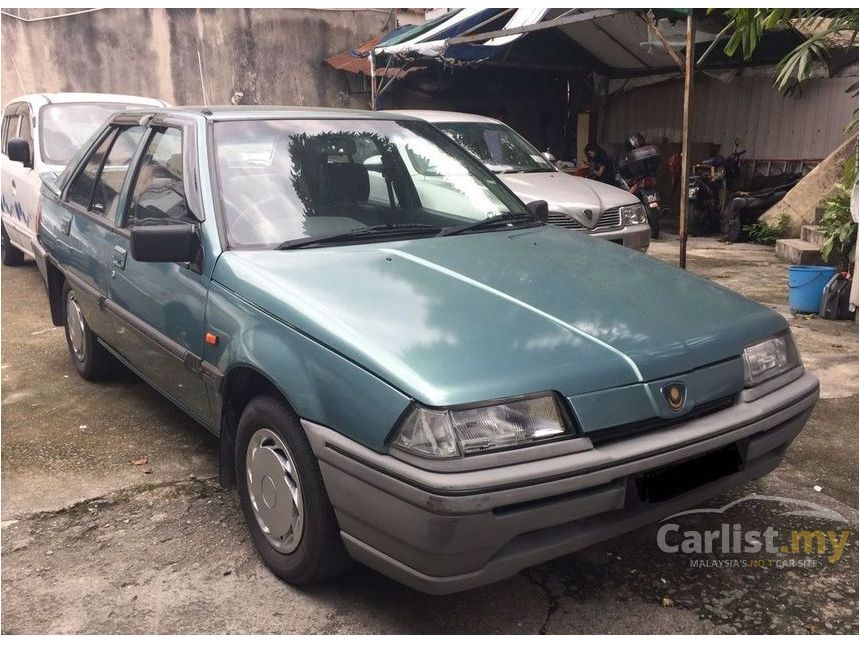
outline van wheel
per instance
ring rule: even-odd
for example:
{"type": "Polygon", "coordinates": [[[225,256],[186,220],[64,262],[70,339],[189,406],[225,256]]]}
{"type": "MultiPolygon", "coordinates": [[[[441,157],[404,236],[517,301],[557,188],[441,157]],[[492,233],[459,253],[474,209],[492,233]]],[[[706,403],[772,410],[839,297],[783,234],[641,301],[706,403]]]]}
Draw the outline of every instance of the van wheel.
{"type": "Polygon", "coordinates": [[[272,396],[260,396],[249,402],[239,420],[236,439],[236,477],[242,508],[251,537],[264,562],[279,577],[290,584],[303,585],[321,581],[341,573],[350,562],[340,537],[339,527],[327,495],[317,461],[295,415],[283,402],[272,396]]]}
{"type": "Polygon", "coordinates": [[[2,253],[2,264],[6,266],[16,266],[22,264],[24,260],[24,253],[12,244],[9,238],[4,225],[0,224],[0,253],[2,253]]]}
{"type": "Polygon", "coordinates": [[[99,343],[85,321],[78,299],[78,295],[70,285],[66,283],[63,290],[65,333],[71,359],[78,373],[85,379],[95,381],[105,379],[112,375],[116,364],[114,357],[99,343]]]}

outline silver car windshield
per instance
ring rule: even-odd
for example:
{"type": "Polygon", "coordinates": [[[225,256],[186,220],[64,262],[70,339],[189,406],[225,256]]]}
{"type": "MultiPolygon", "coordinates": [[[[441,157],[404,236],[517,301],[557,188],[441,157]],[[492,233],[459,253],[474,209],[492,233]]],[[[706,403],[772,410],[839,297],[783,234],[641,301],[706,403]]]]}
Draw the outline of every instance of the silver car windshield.
{"type": "Polygon", "coordinates": [[[509,172],[548,172],[557,170],[541,156],[538,150],[512,129],[503,124],[475,122],[464,122],[462,123],[440,123],[436,125],[459,144],[471,152],[494,172],[500,173],[509,172]]]}
{"type": "Polygon", "coordinates": [[[73,156],[88,139],[114,112],[152,106],[124,103],[55,103],[44,106],[40,111],[41,155],[44,163],[52,165],[66,165],[73,156]]]}
{"type": "Polygon", "coordinates": [[[383,237],[422,237],[474,222],[526,212],[526,208],[495,176],[427,122],[410,121],[321,119],[317,120],[273,119],[216,122],[213,129],[216,163],[225,227],[229,246],[281,246],[307,238],[326,238],[327,244],[356,243],[351,234],[370,230],[374,234],[360,239],[373,242],[383,237]]]}

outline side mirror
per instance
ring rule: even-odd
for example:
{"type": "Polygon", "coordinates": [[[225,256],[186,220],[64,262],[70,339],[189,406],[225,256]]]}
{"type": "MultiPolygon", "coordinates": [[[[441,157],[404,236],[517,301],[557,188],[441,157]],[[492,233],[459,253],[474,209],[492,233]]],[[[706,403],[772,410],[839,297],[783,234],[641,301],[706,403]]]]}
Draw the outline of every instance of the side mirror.
{"type": "Polygon", "coordinates": [[[544,158],[544,159],[551,163],[555,164],[556,160],[556,158],[551,152],[547,151],[546,151],[541,154],[544,158]]]}
{"type": "Polygon", "coordinates": [[[14,138],[7,141],[7,155],[11,161],[22,163],[27,168],[33,167],[29,142],[20,138],[14,138]]]}
{"type": "Polygon", "coordinates": [[[543,222],[547,222],[549,218],[548,203],[543,200],[536,200],[538,201],[533,201],[527,204],[527,207],[531,213],[543,222]]]}
{"type": "Polygon", "coordinates": [[[200,245],[196,226],[191,224],[167,224],[163,225],[134,226],[130,230],[130,245],[132,257],[137,261],[150,262],[191,262],[196,261],[200,245]]]}

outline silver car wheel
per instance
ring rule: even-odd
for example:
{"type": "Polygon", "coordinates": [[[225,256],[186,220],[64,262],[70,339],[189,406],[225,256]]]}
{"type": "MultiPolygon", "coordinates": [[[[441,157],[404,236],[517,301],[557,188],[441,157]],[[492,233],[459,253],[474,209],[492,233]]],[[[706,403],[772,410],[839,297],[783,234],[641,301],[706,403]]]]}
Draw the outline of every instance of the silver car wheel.
{"type": "Polygon", "coordinates": [[[68,291],[66,303],[67,325],[70,344],[73,353],[79,362],[83,362],[86,358],[87,351],[85,326],[84,319],[75,295],[73,291],[68,291]]]}
{"type": "Polygon", "coordinates": [[[291,553],[297,548],[301,540],[304,520],[302,492],[294,459],[281,438],[273,431],[267,428],[260,428],[253,433],[246,452],[246,470],[248,493],[255,517],[264,535],[273,548],[282,553],[291,553]]]}

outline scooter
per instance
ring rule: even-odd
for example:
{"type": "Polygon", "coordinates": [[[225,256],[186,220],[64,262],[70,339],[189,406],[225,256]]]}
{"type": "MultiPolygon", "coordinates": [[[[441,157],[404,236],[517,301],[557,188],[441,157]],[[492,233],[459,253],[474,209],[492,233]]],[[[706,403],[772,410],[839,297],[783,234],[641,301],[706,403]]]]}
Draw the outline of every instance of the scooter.
{"type": "Polygon", "coordinates": [[[645,206],[653,238],[659,238],[661,218],[668,209],[661,206],[661,197],[657,188],[657,181],[656,174],[660,161],[659,151],[656,146],[648,145],[641,134],[635,132],[627,136],[625,143],[628,152],[617,159],[618,174],[616,178],[618,185],[637,197],[645,206]]]}

